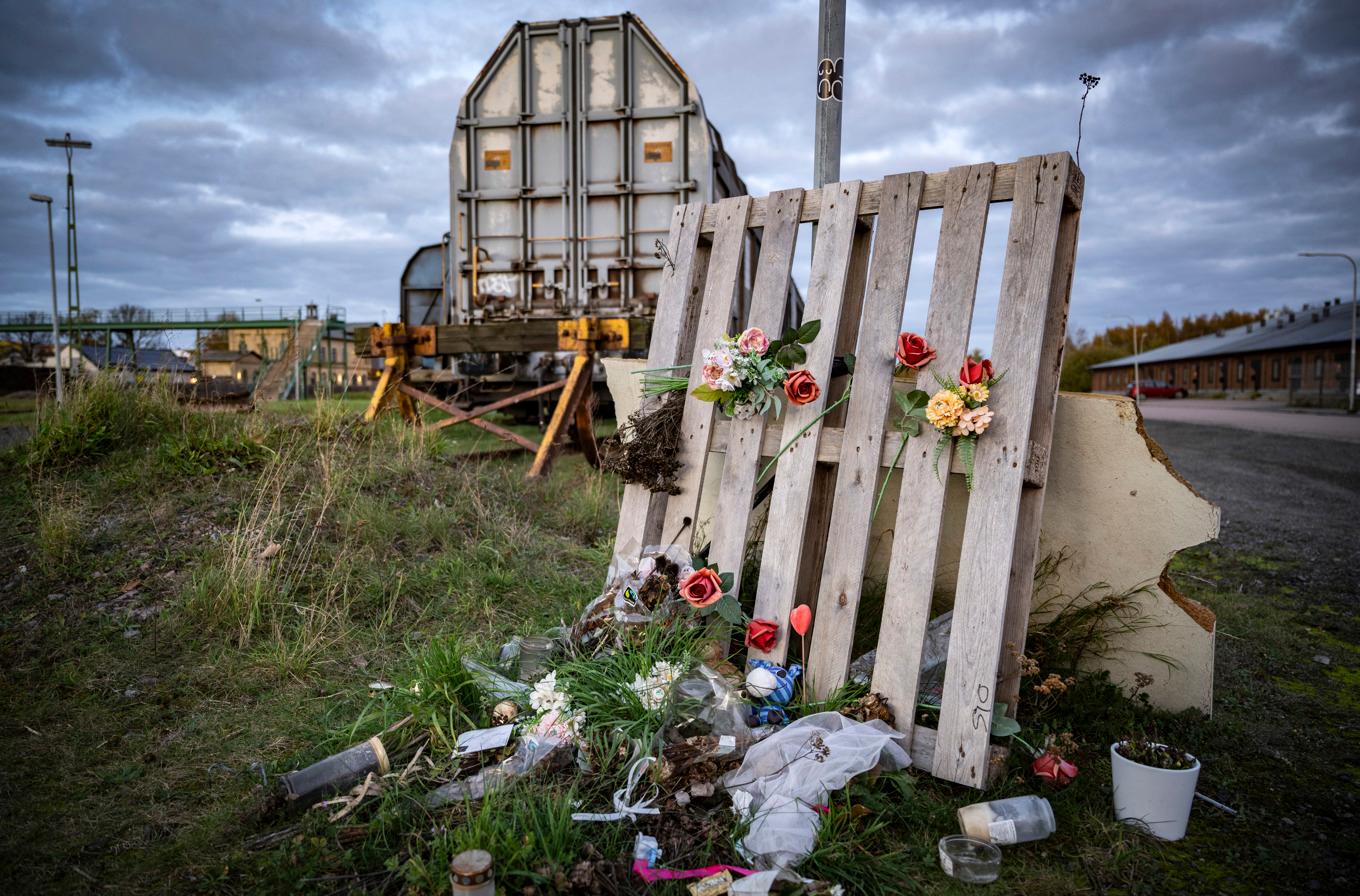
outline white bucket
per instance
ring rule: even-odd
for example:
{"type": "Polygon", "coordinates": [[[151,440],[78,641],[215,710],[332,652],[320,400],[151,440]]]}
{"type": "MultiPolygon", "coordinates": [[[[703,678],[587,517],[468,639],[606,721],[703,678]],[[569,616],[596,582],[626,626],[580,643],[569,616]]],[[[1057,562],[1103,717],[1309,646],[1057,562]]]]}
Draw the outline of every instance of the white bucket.
{"type": "Polygon", "coordinates": [[[1175,770],[1156,768],[1132,761],[1119,754],[1116,748],[1121,744],[1112,744],[1110,749],[1113,783],[1113,800],[1116,819],[1144,827],[1155,836],[1170,841],[1182,839],[1185,835],[1201,765],[1192,755],[1195,764],[1191,769],[1175,770]]]}

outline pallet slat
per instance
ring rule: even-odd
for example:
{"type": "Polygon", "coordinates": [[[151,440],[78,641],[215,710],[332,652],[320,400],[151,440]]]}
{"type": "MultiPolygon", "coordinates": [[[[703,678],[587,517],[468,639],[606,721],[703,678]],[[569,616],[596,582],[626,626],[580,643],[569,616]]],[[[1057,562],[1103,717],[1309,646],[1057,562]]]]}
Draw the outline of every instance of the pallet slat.
{"type": "Polygon", "coordinates": [[[726,333],[740,284],[742,253],[751,201],[749,196],[727,198],[717,204],[719,226],[714,236],[703,300],[694,332],[692,359],[677,452],[681,465],[676,480],[681,493],[668,497],[661,537],[663,542],[675,541],[687,550],[691,549],[716,406],[689,394],[702,383],[702,353],[726,333]]]}
{"type": "Polygon", "coordinates": [[[827,541],[827,560],[823,567],[817,601],[817,621],[810,654],[808,679],[817,697],[824,697],[844,683],[850,660],[879,473],[886,405],[891,401],[896,339],[904,307],[924,173],[885,177],[867,292],[864,300],[856,353],[856,370],[844,428],[845,437],[837,473],[827,541]]]}
{"type": "Polygon", "coordinates": [[[1017,189],[1012,212],[992,356],[995,365],[1007,375],[988,401],[996,416],[986,436],[977,442],[975,483],[965,525],[933,771],[936,776],[975,787],[985,784],[1003,624],[1024,481],[1024,451],[1028,448],[1040,369],[1045,360],[1039,355],[1046,334],[1050,289],[1056,266],[1056,250],[1068,177],[1068,159],[1065,153],[1050,157],[1028,157],[1017,162],[1017,189]]]}
{"type": "MultiPolygon", "coordinates": [[[[757,477],[761,462],[761,449],[767,421],[764,414],[748,420],[725,423],[725,460],[720,487],[724,500],[723,512],[715,517],[709,560],[721,570],[733,573],[733,592],[738,594],[757,477]]],[[[750,316],[746,323],[776,336],[784,329],[789,284],[804,190],[794,189],[771,194],[767,203],[771,212],[764,231],[753,291],[750,316]]]]}
{"type": "Polygon", "coordinates": [[[750,655],[783,663],[788,647],[787,619],[794,601],[821,425],[814,421],[825,408],[845,288],[850,269],[857,227],[857,208],[862,185],[857,180],[827,186],[836,196],[827,202],[817,231],[804,318],[821,321],[821,335],[808,347],[806,367],[824,388],[818,399],[803,406],[785,406],[783,429],[792,434],[809,427],[777,462],[774,488],[771,497],[753,616],[780,622],[778,641],[769,653],[753,650],[750,655]]]}
{"type": "MultiPolygon", "coordinates": [[[[915,706],[919,684],[919,670],[935,581],[947,485],[932,461],[937,432],[926,426],[905,451],[898,506],[872,687],[894,706],[915,706]]],[[[937,358],[918,373],[918,385],[927,392],[933,392],[933,373],[953,374],[967,352],[994,168],[990,163],[950,170],[925,333],[926,340],[937,352],[937,358]]],[[[910,733],[914,712],[897,712],[897,726],[910,733]]],[[[947,445],[939,461],[948,470],[953,452],[947,445]]]]}
{"type": "MultiPolygon", "coordinates": [[[[648,356],[647,367],[669,367],[683,362],[693,351],[693,312],[696,305],[697,285],[702,282],[707,254],[699,251],[699,224],[704,208],[703,203],[691,203],[675,207],[666,245],[674,264],[665,269],[662,276],[648,356]]],[[[624,489],[619,512],[615,540],[620,549],[627,548],[630,542],[636,542],[638,549],[659,542],[666,495],[652,493],[642,484],[627,484],[624,489]]]]}

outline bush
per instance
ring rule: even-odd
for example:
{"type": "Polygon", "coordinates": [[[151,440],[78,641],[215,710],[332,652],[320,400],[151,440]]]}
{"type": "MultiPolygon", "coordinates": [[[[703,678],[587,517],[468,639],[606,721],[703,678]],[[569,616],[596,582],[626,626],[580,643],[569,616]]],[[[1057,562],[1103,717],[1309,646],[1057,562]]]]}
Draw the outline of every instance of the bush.
{"type": "Polygon", "coordinates": [[[183,415],[167,383],[159,381],[131,386],[121,383],[115,375],[102,373],[90,378],[81,378],[72,383],[62,404],[46,403],[41,406],[34,435],[25,448],[28,467],[35,472],[69,467],[81,462],[97,461],[120,449],[143,445],[181,419],[183,415]]]}

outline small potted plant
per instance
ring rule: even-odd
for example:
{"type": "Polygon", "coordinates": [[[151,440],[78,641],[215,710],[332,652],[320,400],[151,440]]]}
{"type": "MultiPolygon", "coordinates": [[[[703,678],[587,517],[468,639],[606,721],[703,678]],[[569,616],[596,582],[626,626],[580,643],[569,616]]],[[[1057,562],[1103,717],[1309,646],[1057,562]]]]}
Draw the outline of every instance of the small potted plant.
{"type": "Polygon", "coordinates": [[[1188,752],[1146,739],[1132,738],[1110,745],[1115,816],[1119,820],[1140,825],[1160,839],[1173,841],[1184,838],[1200,771],[1200,762],[1188,752]]]}

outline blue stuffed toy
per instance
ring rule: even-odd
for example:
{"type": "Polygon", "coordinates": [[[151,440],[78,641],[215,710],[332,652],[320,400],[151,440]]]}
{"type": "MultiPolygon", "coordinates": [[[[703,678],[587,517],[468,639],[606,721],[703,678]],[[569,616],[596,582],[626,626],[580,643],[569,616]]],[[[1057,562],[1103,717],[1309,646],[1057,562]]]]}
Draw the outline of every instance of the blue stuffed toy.
{"type": "Polygon", "coordinates": [[[748,661],[750,668],[746,677],[746,689],[749,696],[758,702],[753,713],[757,724],[781,724],[787,720],[787,713],[784,708],[793,697],[795,683],[803,670],[800,664],[792,664],[785,668],[765,660],[753,659],[748,661]]]}

